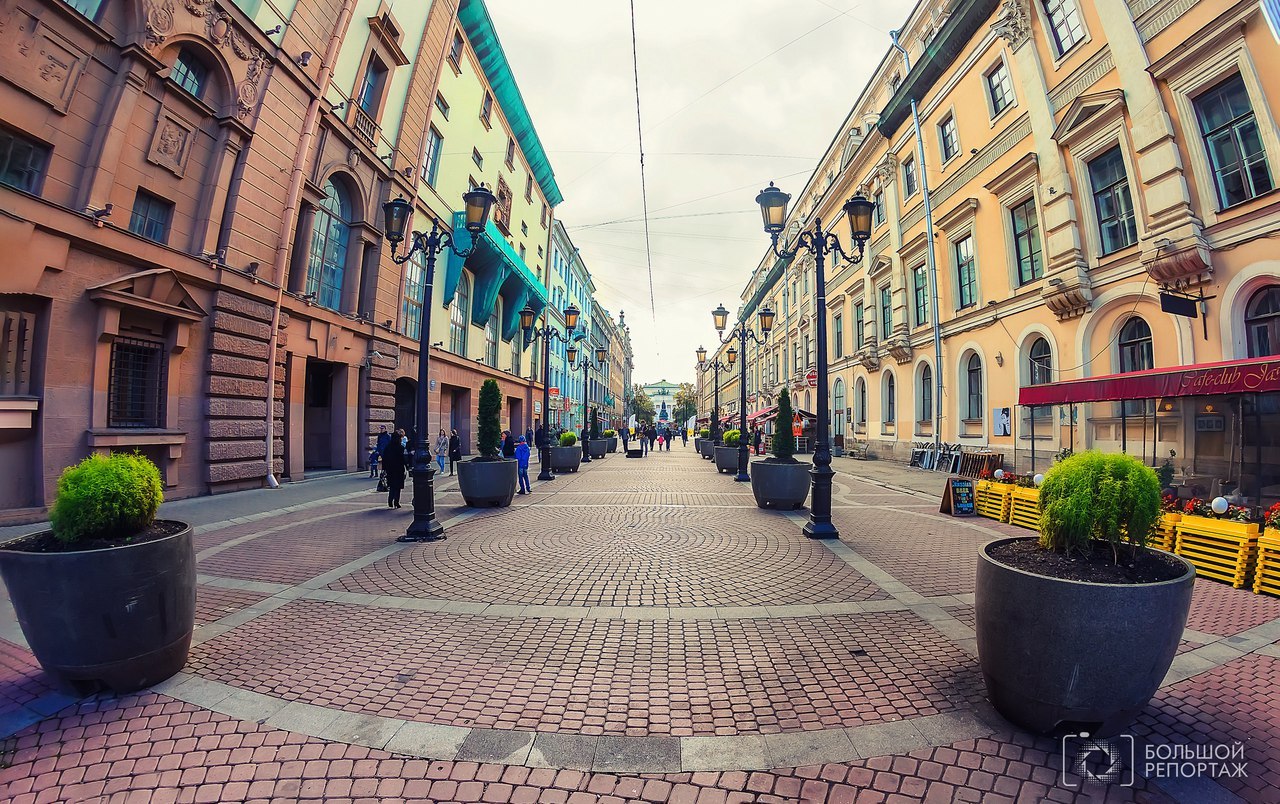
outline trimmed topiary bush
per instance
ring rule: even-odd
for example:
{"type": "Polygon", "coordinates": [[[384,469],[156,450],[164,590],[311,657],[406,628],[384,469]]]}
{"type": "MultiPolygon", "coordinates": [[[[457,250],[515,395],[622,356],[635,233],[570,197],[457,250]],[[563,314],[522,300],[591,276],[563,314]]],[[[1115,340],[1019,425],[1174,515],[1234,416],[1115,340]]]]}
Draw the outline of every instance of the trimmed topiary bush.
{"type": "Polygon", "coordinates": [[[605,429],[603,435],[607,438],[612,438],[617,436],[617,431],[613,429],[605,429]]]}
{"type": "Polygon", "coordinates": [[[777,412],[775,430],[772,440],[772,453],[775,459],[782,461],[794,461],[795,441],[792,431],[793,410],[788,389],[783,388],[777,398],[777,412]]]}
{"type": "Polygon", "coordinates": [[[1088,552],[1090,540],[1108,541],[1117,551],[1124,540],[1143,547],[1159,520],[1161,504],[1161,486],[1156,473],[1137,459],[1123,454],[1107,454],[1091,450],[1067,457],[1052,467],[1046,475],[1040,490],[1041,520],[1041,546],[1060,553],[1088,552]]]}
{"type": "Polygon", "coordinates": [[[711,434],[710,428],[703,428],[699,430],[699,434],[701,438],[709,438],[711,434]]]}
{"type": "Polygon", "coordinates": [[[495,379],[486,379],[482,385],[479,396],[478,411],[477,448],[482,458],[493,459],[498,457],[502,438],[500,423],[500,416],[502,400],[502,393],[495,379]]]}
{"type": "Polygon", "coordinates": [[[84,540],[126,538],[144,530],[152,525],[163,497],[160,473],[152,462],[139,453],[118,453],[107,456],[95,454],[64,470],[58,481],[57,497],[50,513],[53,534],[62,542],[71,543],[84,540]]]}
{"type": "Polygon", "coordinates": [[[576,434],[571,432],[566,432],[561,435],[559,439],[559,445],[562,447],[570,447],[575,446],[578,442],[578,438],[576,434]]]}
{"type": "Polygon", "coordinates": [[[732,447],[738,446],[741,436],[740,430],[735,429],[724,432],[723,441],[725,446],[732,447]]]}

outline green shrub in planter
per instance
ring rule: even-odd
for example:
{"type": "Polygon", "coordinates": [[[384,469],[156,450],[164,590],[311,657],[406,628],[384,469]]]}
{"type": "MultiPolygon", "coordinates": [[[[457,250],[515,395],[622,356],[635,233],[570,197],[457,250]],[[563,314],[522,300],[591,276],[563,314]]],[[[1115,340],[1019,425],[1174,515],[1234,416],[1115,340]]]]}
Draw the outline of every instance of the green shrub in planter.
{"type": "Polygon", "coordinates": [[[777,412],[775,430],[772,440],[772,453],[775,459],[782,461],[792,461],[795,450],[795,440],[792,431],[793,411],[789,391],[784,387],[777,397],[777,412]]]}
{"type": "Polygon", "coordinates": [[[711,434],[710,428],[703,428],[699,430],[699,434],[701,438],[709,438],[711,434]]]}
{"type": "Polygon", "coordinates": [[[725,432],[723,436],[724,446],[731,447],[738,447],[741,436],[740,430],[734,429],[725,432]]]}
{"type": "Polygon", "coordinates": [[[140,532],[152,525],[163,496],[160,474],[156,466],[141,454],[119,453],[108,456],[94,455],[63,471],[59,480],[56,500],[50,512],[50,519],[54,535],[61,541],[70,543],[83,540],[125,538],[140,532]]]}
{"type": "Polygon", "coordinates": [[[616,437],[617,433],[615,429],[606,429],[603,434],[605,438],[611,438],[616,437]]]}
{"type": "Polygon", "coordinates": [[[571,447],[576,445],[578,441],[577,435],[571,432],[566,432],[559,437],[559,445],[562,447],[571,447]]]}
{"type": "Polygon", "coordinates": [[[1046,475],[1040,491],[1041,519],[1041,546],[1061,553],[1088,552],[1090,540],[1108,541],[1117,551],[1125,540],[1142,547],[1159,521],[1161,504],[1161,485],[1156,473],[1137,459],[1123,454],[1109,454],[1091,450],[1069,456],[1053,466],[1046,475]]]}
{"type": "Polygon", "coordinates": [[[479,396],[478,406],[477,449],[483,459],[495,459],[499,457],[501,439],[500,414],[502,402],[502,393],[495,379],[486,379],[482,385],[479,396]]]}

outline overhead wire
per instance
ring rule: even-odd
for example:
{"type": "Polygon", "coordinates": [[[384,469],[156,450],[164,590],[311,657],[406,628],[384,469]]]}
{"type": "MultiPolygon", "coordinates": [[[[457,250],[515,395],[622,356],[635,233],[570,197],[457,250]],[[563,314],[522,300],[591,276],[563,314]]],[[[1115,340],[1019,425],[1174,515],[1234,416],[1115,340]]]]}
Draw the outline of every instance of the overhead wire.
{"type": "Polygon", "coordinates": [[[638,50],[636,28],[635,1],[629,0],[634,82],[635,92],[640,175],[646,258],[649,286],[651,318],[656,325],[656,306],[653,282],[652,259],[650,244],[644,150],[640,91],[638,71],[638,50]]]}

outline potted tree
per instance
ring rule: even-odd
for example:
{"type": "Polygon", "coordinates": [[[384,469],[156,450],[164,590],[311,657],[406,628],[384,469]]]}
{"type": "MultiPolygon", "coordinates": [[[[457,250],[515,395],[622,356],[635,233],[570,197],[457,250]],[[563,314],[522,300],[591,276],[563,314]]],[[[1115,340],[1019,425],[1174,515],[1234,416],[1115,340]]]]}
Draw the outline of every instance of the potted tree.
{"type": "Polygon", "coordinates": [[[561,435],[559,439],[559,446],[553,446],[549,449],[550,457],[550,464],[553,471],[558,472],[577,472],[581,462],[582,450],[578,445],[578,439],[575,433],[567,432],[561,435]]]}
{"type": "MultiPolygon", "coordinates": [[[[794,458],[795,444],[793,432],[787,427],[779,427],[772,440],[772,457],[751,463],[750,470],[752,490],[758,507],[791,510],[803,507],[810,489],[810,475],[808,466],[794,458]]],[[[776,402],[779,422],[791,422],[793,413],[788,390],[784,388],[780,393],[776,402]]]]}
{"type": "Polygon", "coordinates": [[[591,423],[589,431],[590,435],[587,444],[587,451],[592,459],[603,459],[608,451],[608,442],[602,434],[597,413],[593,410],[591,423]]]}
{"type": "Polygon", "coordinates": [[[738,429],[727,430],[723,435],[723,445],[714,447],[714,459],[718,473],[728,472],[736,472],[738,464],[739,441],[741,434],[738,429]]]}
{"type": "Polygon", "coordinates": [[[616,453],[618,446],[617,430],[613,429],[604,429],[603,435],[607,442],[607,453],[616,453]]]}
{"type": "Polygon", "coordinates": [[[990,700],[1006,719],[1033,732],[1048,733],[1064,727],[1106,737],[1125,727],[1149,701],[1171,665],[1186,623],[1196,568],[1178,556],[1144,547],[1160,515],[1160,484],[1154,472],[1130,456],[1089,451],[1068,457],[1049,471],[1041,487],[1041,536],[998,539],[979,550],[975,593],[977,643],[980,663],[990,700]]]}
{"type": "Polygon", "coordinates": [[[157,467],[140,454],[94,455],[62,472],[50,518],[52,529],[23,536],[0,546],[0,570],[25,638],[39,663],[62,687],[83,695],[104,686],[118,693],[138,690],[169,678],[186,664],[194,625],[196,573],[192,531],[187,523],[155,519],[162,496],[162,482],[157,467]]]}
{"type": "Polygon", "coordinates": [[[496,380],[486,379],[481,387],[478,404],[477,448],[479,457],[458,463],[459,489],[467,505],[473,507],[505,507],[511,505],[517,486],[517,461],[502,458],[500,454],[501,431],[500,426],[500,412],[503,396],[496,380]]]}
{"type": "Polygon", "coordinates": [[[711,435],[711,431],[708,427],[701,430],[701,440],[699,443],[699,454],[705,459],[713,459],[714,453],[715,442],[711,435]]]}

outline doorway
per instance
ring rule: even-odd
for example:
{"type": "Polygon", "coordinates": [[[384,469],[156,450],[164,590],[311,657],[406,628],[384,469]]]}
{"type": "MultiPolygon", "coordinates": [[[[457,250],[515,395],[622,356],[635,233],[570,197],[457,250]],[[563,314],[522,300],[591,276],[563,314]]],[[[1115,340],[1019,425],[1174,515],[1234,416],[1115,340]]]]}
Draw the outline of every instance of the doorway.
{"type": "Polygon", "coordinates": [[[394,428],[403,429],[406,434],[413,432],[416,422],[416,395],[417,383],[412,378],[396,378],[395,385],[395,395],[394,428]]]}
{"type": "Polygon", "coordinates": [[[333,398],[334,364],[321,361],[309,360],[306,365],[305,388],[305,406],[303,432],[304,469],[333,469],[333,398]]]}

